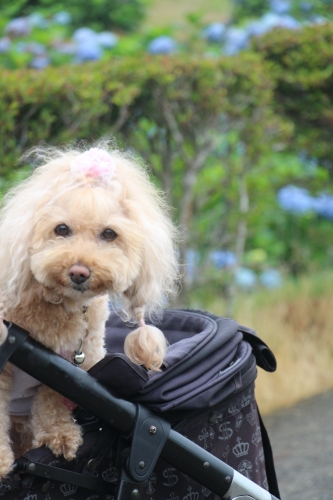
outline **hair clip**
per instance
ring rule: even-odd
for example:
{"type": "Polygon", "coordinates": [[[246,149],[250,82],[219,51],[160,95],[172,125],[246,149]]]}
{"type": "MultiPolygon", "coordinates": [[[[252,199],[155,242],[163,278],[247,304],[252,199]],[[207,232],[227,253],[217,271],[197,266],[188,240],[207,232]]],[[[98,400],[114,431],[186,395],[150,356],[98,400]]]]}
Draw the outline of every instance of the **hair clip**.
{"type": "Polygon", "coordinates": [[[115,175],[116,166],[110,154],[102,149],[96,148],[92,148],[87,151],[79,155],[72,160],[70,166],[71,172],[75,174],[83,174],[89,177],[99,177],[105,180],[111,180],[115,175]]]}

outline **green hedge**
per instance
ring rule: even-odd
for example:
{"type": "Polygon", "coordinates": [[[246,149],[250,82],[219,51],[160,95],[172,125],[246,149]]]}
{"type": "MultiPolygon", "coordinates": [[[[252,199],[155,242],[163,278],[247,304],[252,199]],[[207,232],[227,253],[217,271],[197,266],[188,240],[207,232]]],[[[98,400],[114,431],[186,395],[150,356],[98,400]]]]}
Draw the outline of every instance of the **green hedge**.
{"type": "MultiPolygon", "coordinates": [[[[110,60],[109,64],[101,63],[90,63],[83,66],[64,66],[60,68],[49,68],[41,72],[30,70],[2,71],[0,75],[0,151],[1,161],[0,172],[4,174],[13,167],[16,159],[28,148],[42,141],[57,144],[64,142],[83,139],[90,141],[106,134],[115,134],[124,143],[131,144],[130,138],[137,137],[138,126],[146,134],[145,127],[167,127],[162,108],[170,105],[178,125],[189,143],[189,148],[200,140],[199,136],[209,125],[218,128],[218,120],[221,119],[221,127],[249,117],[260,109],[264,112],[271,104],[272,84],[257,56],[245,54],[237,58],[214,60],[194,60],[144,57],[132,59],[110,60]]],[[[247,132],[254,134],[254,130],[247,132]]]]}
{"type": "Polygon", "coordinates": [[[73,21],[72,25],[77,28],[87,25],[92,28],[99,30],[108,29],[120,29],[130,31],[137,28],[145,17],[146,10],[149,0],[84,0],[84,7],[82,0],[70,0],[72,1],[58,0],[55,2],[52,0],[12,0],[1,5],[1,16],[10,19],[16,17],[24,16],[38,12],[42,13],[46,16],[50,16],[61,11],[66,11],[71,14],[73,21]]]}
{"type": "MultiPolygon", "coordinates": [[[[94,141],[105,135],[114,135],[123,147],[134,149],[148,162],[157,181],[168,195],[171,206],[176,208],[175,218],[181,227],[184,235],[183,251],[187,248],[234,248],[234,234],[238,238],[239,258],[241,263],[247,237],[266,232],[277,189],[296,178],[311,183],[317,174],[305,172],[303,166],[293,160],[285,163],[278,154],[288,146],[293,153],[303,152],[318,159],[330,170],[333,164],[333,26],[329,24],[295,31],[277,30],[256,41],[252,49],[237,56],[214,59],[176,56],[172,57],[141,56],[56,68],[48,68],[41,73],[32,70],[4,71],[0,72],[0,176],[11,179],[19,158],[28,148],[44,141],[56,145],[78,140],[94,141]]],[[[324,176],[319,176],[318,190],[322,189],[324,176]]],[[[277,238],[279,244],[283,247],[283,239],[277,238]]],[[[268,250],[274,245],[268,241],[268,250]]],[[[283,249],[276,252],[283,255],[283,249]]]]}
{"type": "Polygon", "coordinates": [[[291,119],[295,126],[295,133],[293,137],[293,145],[296,150],[303,151],[311,157],[316,158],[333,173],[333,39],[333,23],[328,23],[323,25],[309,26],[297,31],[277,30],[262,38],[258,38],[254,44],[254,48],[268,64],[268,70],[275,82],[275,100],[277,112],[291,119]]]}

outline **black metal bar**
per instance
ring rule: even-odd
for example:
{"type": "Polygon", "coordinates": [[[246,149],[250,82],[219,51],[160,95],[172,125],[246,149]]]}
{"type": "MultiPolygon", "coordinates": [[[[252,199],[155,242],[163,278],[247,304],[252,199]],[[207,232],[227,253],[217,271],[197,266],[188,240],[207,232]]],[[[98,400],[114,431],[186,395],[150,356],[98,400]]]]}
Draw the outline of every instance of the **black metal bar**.
{"type": "Polygon", "coordinates": [[[36,462],[29,462],[28,460],[23,463],[22,459],[18,459],[16,463],[15,473],[24,472],[41,477],[45,479],[49,479],[65,483],[71,484],[100,493],[110,493],[110,484],[95,477],[85,475],[64,469],[36,462]]]}
{"type": "MultiPolygon", "coordinates": [[[[10,355],[10,362],[48,386],[92,413],[124,435],[130,435],[135,423],[136,413],[136,406],[132,403],[119,398],[90,375],[29,337],[22,342],[22,336],[26,336],[26,332],[12,323],[9,327],[9,334],[7,339],[15,337],[18,348],[10,355]]],[[[233,482],[234,470],[229,466],[175,431],[171,430],[160,456],[172,465],[222,498],[233,498],[226,495],[233,482]]],[[[267,492],[263,491],[265,495],[254,497],[259,500],[267,498],[267,492]]],[[[0,365],[1,361],[1,347],[0,352],[0,365]]],[[[150,412],[153,419],[154,413],[150,412]]]]}

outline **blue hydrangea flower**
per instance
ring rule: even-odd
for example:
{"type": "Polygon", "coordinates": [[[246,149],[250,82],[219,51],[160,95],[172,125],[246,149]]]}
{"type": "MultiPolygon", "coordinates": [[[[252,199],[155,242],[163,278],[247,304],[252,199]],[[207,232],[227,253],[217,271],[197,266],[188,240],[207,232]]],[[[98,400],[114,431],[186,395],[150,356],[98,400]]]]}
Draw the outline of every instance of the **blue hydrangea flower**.
{"type": "Polygon", "coordinates": [[[40,43],[31,41],[33,42],[28,42],[26,45],[26,51],[31,53],[37,56],[40,55],[44,55],[46,52],[46,46],[40,43]]]}
{"type": "Polygon", "coordinates": [[[148,52],[155,55],[162,54],[169,54],[174,53],[177,49],[177,45],[174,39],[168,36],[159,36],[152,40],[149,44],[147,48],[148,52]]]}
{"type": "Polygon", "coordinates": [[[37,55],[30,63],[30,67],[34,69],[41,70],[45,68],[50,65],[50,61],[48,57],[45,55],[37,55]]]}
{"type": "Polygon", "coordinates": [[[2,37],[4,38],[0,38],[0,53],[4,53],[8,52],[8,51],[11,47],[12,43],[9,37],[2,37]]]}
{"type": "Polygon", "coordinates": [[[283,28],[295,30],[301,28],[301,23],[295,19],[291,16],[287,15],[279,15],[273,12],[269,12],[264,15],[259,19],[254,21],[249,22],[246,26],[246,30],[249,36],[261,36],[267,33],[276,28],[283,28]]]}
{"type": "Polygon", "coordinates": [[[248,268],[242,267],[237,270],[235,277],[235,281],[237,285],[241,288],[246,289],[250,289],[254,287],[256,285],[257,279],[255,272],[248,268]]]}
{"type": "Polygon", "coordinates": [[[193,281],[194,278],[196,273],[197,266],[199,261],[199,257],[198,253],[194,250],[189,248],[186,252],[186,277],[187,281],[193,281]]]}
{"type": "Polygon", "coordinates": [[[50,26],[50,22],[40,13],[36,12],[37,13],[33,13],[28,16],[27,17],[27,21],[31,27],[35,27],[41,29],[46,29],[50,26]]]}
{"type": "Polygon", "coordinates": [[[223,50],[224,54],[230,56],[238,54],[240,50],[241,50],[247,47],[249,39],[248,31],[244,29],[231,27],[226,31],[225,36],[225,41],[223,50]]]}
{"type": "Polygon", "coordinates": [[[226,28],[224,24],[217,22],[209,24],[207,27],[205,27],[202,33],[203,36],[206,40],[210,42],[214,42],[218,43],[222,41],[225,33],[226,32],[226,28]]]}
{"type": "Polygon", "coordinates": [[[300,8],[304,13],[308,13],[309,12],[313,9],[313,4],[311,2],[307,1],[301,1],[300,4],[300,8]]]}
{"type": "Polygon", "coordinates": [[[274,269],[268,269],[264,271],[263,271],[259,277],[259,280],[262,285],[266,288],[270,289],[274,289],[278,288],[283,285],[282,284],[282,277],[279,271],[278,271],[274,269]]]}
{"type": "Polygon", "coordinates": [[[52,19],[54,23],[60,25],[65,25],[63,26],[69,25],[72,21],[72,17],[70,13],[66,11],[61,11],[53,15],[52,19]]]}
{"type": "Polygon", "coordinates": [[[221,269],[229,267],[235,265],[237,260],[235,255],[232,251],[215,250],[209,254],[209,259],[217,269],[221,269]]]}
{"type": "Polygon", "coordinates": [[[5,33],[14,37],[25,36],[29,35],[31,31],[31,28],[27,18],[23,17],[19,17],[12,20],[5,26],[5,33]]]}
{"type": "Polygon", "coordinates": [[[283,14],[287,13],[290,9],[291,5],[289,0],[271,0],[269,1],[270,9],[271,11],[277,14],[283,14]]]}
{"type": "Polygon", "coordinates": [[[76,62],[80,63],[88,61],[98,60],[103,56],[103,51],[95,39],[86,39],[79,42],[76,51],[76,62]]]}
{"type": "Polygon", "coordinates": [[[313,203],[313,210],[319,215],[323,217],[328,219],[333,220],[333,196],[323,193],[318,196],[319,197],[314,198],[313,203]]]}
{"type": "Polygon", "coordinates": [[[106,31],[99,33],[96,35],[97,41],[99,45],[105,48],[110,49],[114,48],[117,44],[118,42],[118,38],[114,33],[106,31]]]}
{"type": "Polygon", "coordinates": [[[77,49],[77,48],[76,44],[72,43],[62,42],[58,42],[53,45],[54,49],[61,54],[68,55],[73,55],[76,53],[77,49]]]}
{"type": "Polygon", "coordinates": [[[292,213],[299,214],[304,214],[312,210],[314,206],[314,201],[313,197],[309,194],[307,190],[293,185],[289,185],[282,188],[278,191],[277,196],[278,202],[282,209],[292,213]]]}
{"type": "Polygon", "coordinates": [[[87,40],[95,40],[96,38],[97,33],[93,30],[87,27],[83,27],[78,29],[74,32],[72,37],[75,41],[79,43],[79,42],[87,40]]]}

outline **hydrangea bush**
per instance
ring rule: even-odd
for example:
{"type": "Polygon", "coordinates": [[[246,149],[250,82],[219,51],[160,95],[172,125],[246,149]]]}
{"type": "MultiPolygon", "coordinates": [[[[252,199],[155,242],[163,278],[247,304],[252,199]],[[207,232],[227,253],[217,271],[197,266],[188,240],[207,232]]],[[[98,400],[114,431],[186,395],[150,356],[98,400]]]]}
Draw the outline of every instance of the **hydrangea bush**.
{"type": "MultiPolygon", "coordinates": [[[[228,25],[217,21],[206,26],[199,21],[192,23],[190,30],[179,35],[177,28],[153,29],[148,32],[125,33],[111,28],[111,24],[77,23],[74,14],[58,3],[47,11],[18,10],[4,23],[0,43],[0,63],[8,69],[0,73],[1,173],[12,180],[13,162],[28,147],[40,141],[62,142],[77,139],[89,139],[115,133],[124,144],[131,144],[151,164],[157,179],[165,183],[173,206],[181,207],[187,169],[193,160],[205,152],[207,159],[194,187],[196,195],[206,197],[204,202],[194,197],[187,211],[193,215],[196,232],[189,236],[189,249],[193,243],[198,245],[187,257],[190,279],[194,280],[203,260],[196,257],[198,251],[208,256],[206,262],[214,268],[214,280],[221,270],[226,276],[232,268],[237,283],[244,288],[261,285],[270,288],[277,287],[281,279],[270,266],[291,260],[294,271],[305,268],[300,255],[312,228],[308,222],[313,216],[321,219],[317,225],[333,220],[333,204],[329,190],[324,192],[322,171],[329,172],[333,165],[332,126],[333,106],[332,93],[333,77],[332,64],[333,28],[329,20],[332,13],[331,4],[326,3],[326,10],[316,9],[320,1],[303,2],[283,0],[248,0],[248,18],[236,17],[228,25]],[[248,226],[248,247],[270,250],[270,258],[259,267],[248,263],[243,268],[241,255],[235,256],[233,238],[239,221],[248,226]],[[274,160],[286,147],[295,156],[305,155],[300,174],[288,166],[272,167],[274,160]],[[253,207],[242,213],[238,208],[239,178],[246,176],[246,188],[253,207]],[[207,232],[207,219],[211,227],[217,226],[215,241],[207,232]],[[295,217],[304,232],[298,233],[293,226],[295,217]],[[221,206],[227,221],[221,230],[221,206]],[[211,220],[210,206],[220,206],[211,220]],[[270,216],[266,207],[273,203],[275,213],[270,216]],[[169,168],[172,180],[164,181],[169,168]],[[290,132],[277,134],[279,127],[290,132]],[[210,154],[206,153],[207,144],[211,147],[210,154]],[[228,180],[225,172],[233,173],[228,180]]],[[[311,243],[318,254],[319,237],[313,236],[311,243]]],[[[0,192],[6,188],[1,177],[0,192]]]]}
{"type": "Polygon", "coordinates": [[[8,22],[3,25],[2,38],[0,22],[0,64],[11,69],[27,66],[40,70],[50,65],[57,65],[66,63],[77,64],[92,60],[109,59],[113,56],[133,55],[147,52],[154,55],[179,53],[194,54],[201,57],[216,57],[220,55],[232,56],[250,47],[253,40],[279,28],[297,30],[308,24],[322,24],[333,18],[333,8],[330,2],[315,0],[304,1],[294,0],[237,0],[234,4],[234,17],[226,24],[217,21],[203,27],[200,19],[190,23],[186,30],[175,27],[154,28],[130,34],[123,32],[138,27],[144,16],[147,0],[117,0],[111,3],[104,1],[89,0],[84,9],[78,0],[66,4],[61,2],[54,4],[48,0],[40,0],[36,3],[29,0],[16,0],[6,7],[1,7],[3,19],[10,15],[8,22]]]}

